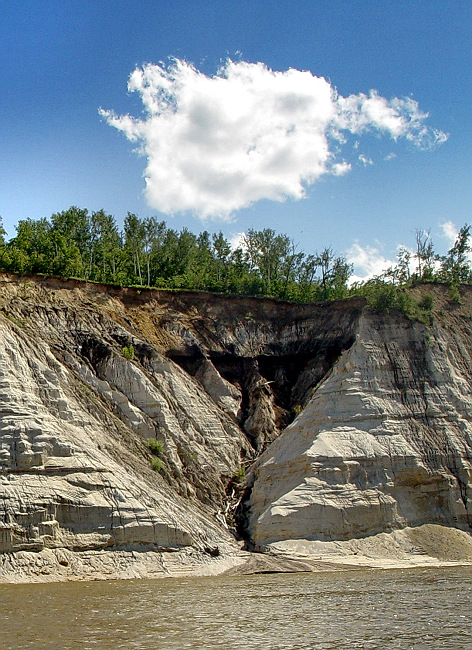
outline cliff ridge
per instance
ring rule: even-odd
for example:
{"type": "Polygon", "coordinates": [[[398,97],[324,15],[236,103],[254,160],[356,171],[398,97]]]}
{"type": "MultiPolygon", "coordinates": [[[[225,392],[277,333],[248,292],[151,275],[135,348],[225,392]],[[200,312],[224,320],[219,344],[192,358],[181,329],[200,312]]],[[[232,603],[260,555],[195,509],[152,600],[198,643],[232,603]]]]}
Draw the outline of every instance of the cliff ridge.
{"type": "Polygon", "coordinates": [[[442,559],[470,560],[472,423],[470,413],[472,377],[472,294],[465,288],[462,306],[450,303],[444,287],[435,287],[435,310],[430,329],[399,314],[378,314],[368,309],[362,297],[322,304],[299,305],[267,299],[117,288],[50,278],[24,278],[3,274],[0,284],[0,581],[37,580],[219,573],[242,564],[248,557],[242,546],[272,555],[311,562],[322,554],[352,556],[380,535],[389,535],[406,558],[415,544],[431,557],[439,557],[439,545],[425,539],[451,539],[456,555],[442,551],[442,559]]]}

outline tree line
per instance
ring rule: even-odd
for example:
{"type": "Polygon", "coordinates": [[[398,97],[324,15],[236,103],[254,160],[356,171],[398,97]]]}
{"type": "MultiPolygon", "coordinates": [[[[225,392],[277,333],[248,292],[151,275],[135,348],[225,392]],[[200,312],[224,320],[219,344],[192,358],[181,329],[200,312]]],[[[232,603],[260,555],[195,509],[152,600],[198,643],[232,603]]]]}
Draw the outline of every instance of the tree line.
{"type": "Polygon", "coordinates": [[[463,226],[454,244],[444,257],[435,253],[429,232],[416,230],[416,251],[403,248],[399,251],[397,263],[378,277],[363,283],[350,284],[353,269],[344,256],[336,254],[330,246],[318,252],[305,253],[287,236],[268,228],[261,230],[250,229],[244,234],[240,245],[234,248],[221,232],[211,234],[205,230],[196,236],[186,228],[178,231],[153,217],[141,218],[128,212],[121,231],[114,217],[103,210],[95,212],[73,207],[54,214],[50,218],[20,220],[16,227],[16,236],[8,241],[0,221],[0,269],[20,274],[40,274],[127,286],[198,290],[251,295],[262,295],[302,302],[336,299],[358,294],[369,297],[389,288],[395,292],[418,280],[447,282],[452,286],[472,282],[472,272],[468,255],[470,251],[470,226],[463,226]]]}
{"type": "Polygon", "coordinates": [[[276,234],[272,229],[257,230],[251,229],[244,235],[241,246],[234,248],[221,232],[212,234],[206,231],[196,235],[185,228],[178,231],[153,217],[141,218],[129,212],[120,231],[114,217],[102,210],[89,213],[86,209],[72,208],[55,214],[49,218],[20,220],[16,227],[16,236],[7,242],[4,229],[0,235],[0,266],[2,270],[23,274],[40,274],[127,286],[144,286],[173,289],[180,288],[252,295],[266,295],[288,300],[305,301],[339,298],[347,295],[347,285],[352,269],[343,256],[336,256],[330,247],[312,255],[301,252],[288,236],[276,234]]]}

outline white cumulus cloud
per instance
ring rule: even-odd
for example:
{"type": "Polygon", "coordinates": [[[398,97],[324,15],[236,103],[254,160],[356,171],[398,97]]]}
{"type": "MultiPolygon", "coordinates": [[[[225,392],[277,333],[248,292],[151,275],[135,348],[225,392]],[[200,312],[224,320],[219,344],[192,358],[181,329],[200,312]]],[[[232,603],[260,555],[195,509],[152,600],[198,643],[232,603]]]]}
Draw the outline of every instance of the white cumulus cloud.
{"type": "Polygon", "coordinates": [[[186,61],[174,59],[168,64],[148,64],[130,74],[128,90],[139,93],[144,107],[143,117],[118,116],[112,111],[100,109],[101,115],[130,140],[138,144],[138,150],[148,159],[145,171],[146,197],[149,205],[167,214],[190,211],[202,218],[216,217],[229,219],[234,212],[262,199],[279,201],[304,198],[307,187],[326,174],[340,175],[349,171],[351,164],[343,157],[338,159],[348,133],[359,135],[368,131],[376,131],[393,139],[404,138],[421,148],[428,148],[448,138],[444,133],[429,128],[423,123],[427,116],[413,99],[383,98],[375,91],[342,97],[325,78],[314,76],[311,72],[292,69],[282,72],[270,70],[264,64],[228,60],[214,76],[207,76],[186,61]]]}
{"type": "Polygon", "coordinates": [[[456,240],[459,231],[455,224],[451,220],[441,224],[442,235],[446,240],[449,246],[452,247],[456,240]]]}
{"type": "Polygon", "coordinates": [[[392,260],[385,257],[378,248],[369,245],[363,246],[356,242],[346,251],[346,261],[354,266],[354,273],[350,279],[350,283],[360,282],[364,282],[372,278],[380,275],[385,271],[396,264],[396,260],[392,260]]]}
{"type": "MultiPolygon", "coordinates": [[[[453,221],[448,221],[440,224],[441,229],[443,238],[445,239],[447,243],[449,248],[453,247],[455,243],[459,233],[459,229],[453,221]]],[[[469,251],[466,255],[466,257],[471,264],[472,262],[472,251],[469,251]]]]}
{"type": "Polygon", "coordinates": [[[351,164],[345,161],[340,161],[342,162],[335,162],[332,166],[331,173],[337,176],[343,175],[348,172],[352,168],[351,164]]]}

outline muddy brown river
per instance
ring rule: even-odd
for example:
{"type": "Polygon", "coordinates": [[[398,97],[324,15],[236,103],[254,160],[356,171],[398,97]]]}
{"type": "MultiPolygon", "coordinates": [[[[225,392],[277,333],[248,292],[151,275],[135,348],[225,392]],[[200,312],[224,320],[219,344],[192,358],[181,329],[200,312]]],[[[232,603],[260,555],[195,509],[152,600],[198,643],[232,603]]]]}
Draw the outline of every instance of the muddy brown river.
{"type": "Polygon", "coordinates": [[[253,576],[173,579],[132,581],[78,582],[52,584],[0,585],[0,648],[114,649],[118,648],[201,649],[336,649],[446,648],[472,649],[472,567],[457,567],[378,571],[370,570],[309,574],[272,574],[253,576]]]}

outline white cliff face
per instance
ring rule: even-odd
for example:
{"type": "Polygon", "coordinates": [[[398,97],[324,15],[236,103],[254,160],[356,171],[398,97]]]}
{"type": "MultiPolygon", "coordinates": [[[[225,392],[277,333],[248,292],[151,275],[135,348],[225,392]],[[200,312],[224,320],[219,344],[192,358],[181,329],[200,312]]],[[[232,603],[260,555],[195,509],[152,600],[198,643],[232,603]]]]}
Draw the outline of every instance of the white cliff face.
{"type": "Polygon", "coordinates": [[[234,386],[223,378],[209,359],[204,359],[195,375],[196,379],[202,384],[205,390],[214,402],[226,413],[231,416],[234,421],[238,422],[240,416],[241,402],[242,397],[240,389],[234,386]]]}
{"type": "Polygon", "coordinates": [[[167,461],[167,470],[172,473],[173,481],[180,486],[185,496],[197,496],[204,502],[213,503],[213,499],[224,496],[223,484],[218,487],[219,476],[230,477],[240,465],[240,450],[250,448],[242,433],[230,418],[218,408],[197,382],[172,361],[156,354],[146,364],[145,369],[117,354],[112,354],[98,364],[97,370],[105,385],[111,392],[110,401],[117,406],[121,416],[135,431],[147,438],[156,438],[164,444],[163,452],[167,461]],[[193,469],[196,474],[191,481],[187,481],[185,475],[193,469]]]}
{"type": "Polygon", "coordinates": [[[144,459],[134,458],[126,444],[124,426],[98,407],[95,414],[85,411],[76,392],[82,390],[66,367],[59,364],[46,344],[31,339],[4,317],[0,317],[0,490],[2,498],[0,508],[0,552],[36,551],[64,548],[80,551],[135,546],[144,550],[175,549],[192,546],[200,550],[220,544],[231,547],[231,542],[217,524],[184,502],[147,465],[144,459]]]}
{"type": "Polygon", "coordinates": [[[258,547],[288,539],[325,540],[345,540],[427,523],[438,523],[470,529],[472,518],[471,488],[472,392],[467,354],[448,340],[444,331],[437,326],[432,333],[418,323],[366,313],[361,319],[355,344],[343,353],[298,417],[258,460],[253,471],[249,528],[254,544],[258,547]]]}
{"type": "MultiPolygon", "coordinates": [[[[326,305],[294,305],[268,300],[160,292],[142,292],[49,279],[23,279],[0,275],[0,581],[105,577],[129,577],[215,573],[242,562],[240,547],[234,540],[234,526],[246,516],[246,530],[255,546],[283,550],[283,545],[336,544],[354,549],[362,546],[359,540],[393,532],[399,545],[404,531],[438,523],[469,530],[471,520],[472,392],[472,303],[437,316],[432,330],[397,316],[373,315],[359,298],[326,305]],[[236,511],[245,468],[251,488],[246,510],[236,511]],[[150,438],[156,443],[155,471],[150,467],[153,458],[146,444],[150,438]]],[[[423,533],[405,533],[412,548],[423,533]]]]}
{"type": "Polygon", "coordinates": [[[240,561],[238,547],[229,533],[221,511],[225,496],[221,476],[230,477],[240,466],[240,451],[250,447],[233,420],[219,409],[201,387],[176,364],[155,352],[147,362],[147,368],[123,357],[119,348],[106,348],[106,328],[94,326],[96,320],[73,312],[55,297],[55,309],[32,298],[18,302],[22,317],[0,317],[0,580],[67,578],[72,577],[129,577],[217,572],[240,561]],[[80,339],[96,337],[106,352],[94,368],[73,341],[75,325],[80,324],[80,339]],[[161,474],[152,470],[144,439],[150,437],[157,438],[163,443],[161,474]]]}

